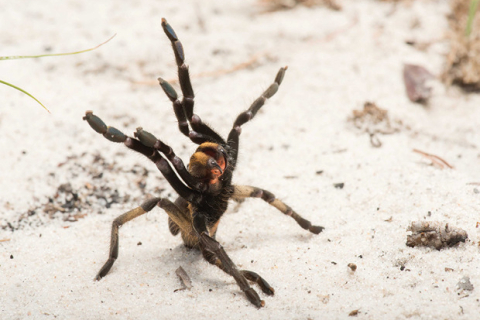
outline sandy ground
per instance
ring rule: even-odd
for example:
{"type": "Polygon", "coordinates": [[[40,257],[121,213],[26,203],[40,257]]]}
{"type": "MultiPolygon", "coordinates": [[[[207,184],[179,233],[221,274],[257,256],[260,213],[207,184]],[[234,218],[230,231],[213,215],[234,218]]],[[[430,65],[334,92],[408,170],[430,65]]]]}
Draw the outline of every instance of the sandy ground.
{"type": "Polygon", "coordinates": [[[26,95],[1,85],[0,144],[1,155],[0,186],[0,319],[346,319],[356,309],[358,319],[478,319],[480,307],[479,219],[480,199],[480,97],[432,81],[433,95],[427,107],[408,101],[401,76],[404,63],[420,64],[436,75],[441,74],[448,45],[444,38],[449,8],[446,1],[418,1],[397,5],[371,0],[343,1],[343,11],[333,11],[324,7],[306,8],[263,14],[255,1],[91,1],[4,1],[0,15],[0,56],[72,51],[94,46],[116,33],[114,40],[97,50],[77,56],[1,62],[1,78],[34,93],[51,111],[50,115],[26,95]],[[290,67],[279,91],[243,129],[240,162],[233,182],[254,185],[270,190],[309,220],[326,228],[322,234],[312,235],[298,227],[295,222],[259,200],[250,200],[237,207],[233,202],[221,223],[217,237],[239,267],[258,271],[276,290],[275,297],[261,296],[267,305],[259,311],[247,301],[232,278],[205,262],[197,252],[184,249],[179,238],[169,234],[166,214],[158,208],[121,228],[120,256],[108,276],[98,283],[92,280],[107,257],[111,222],[118,215],[140,204],[149,194],[175,199],[175,193],[149,160],[99,136],[82,120],[85,110],[94,110],[105,122],[130,134],[140,125],[172,146],[185,162],[196,146],[178,132],[171,104],[156,83],[157,76],[174,80],[176,69],[170,45],[161,28],[161,17],[167,18],[184,45],[196,95],[196,113],[226,136],[234,120],[272,81],[280,66],[290,67]],[[406,247],[407,225],[418,220],[447,222],[468,232],[469,239],[455,247],[442,250],[406,247]],[[376,136],[383,145],[374,148],[367,133],[356,128],[350,119],[353,110],[361,110],[367,100],[388,111],[394,134],[376,136]],[[193,281],[193,289],[173,292],[182,286],[174,271],[182,265],[193,281]],[[413,148],[441,157],[455,168],[440,169],[413,148]],[[75,193],[81,206],[57,213],[51,206],[70,203],[75,193]],[[431,44],[422,51],[406,44],[407,39],[431,44]],[[468,276],[474,290],[459,289],[458,282],[468,276]],[[354,273],[347,266],[350,262],[358,266],[354,273]],[[213,77],[204,74],[219,71],[213,77]]]}

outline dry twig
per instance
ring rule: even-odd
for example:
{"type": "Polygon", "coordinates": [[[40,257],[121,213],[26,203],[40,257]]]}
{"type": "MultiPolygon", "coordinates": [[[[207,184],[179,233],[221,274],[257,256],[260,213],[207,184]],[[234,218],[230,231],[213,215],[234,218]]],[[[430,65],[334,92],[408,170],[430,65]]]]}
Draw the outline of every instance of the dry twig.
{"type": "Polygon", "coordinates": [[[451,169],[455,168],[441,158],[435,155],[424,152],[417,149],[413,149],[413,151],[420,154],[428,159],[433,163],[431,164],[441,169],[447,167],[451,169]]]}
{"type": "Polygon", "coordinates": [[[333,10],[338,11],[342,9],[342,6],[335,0],[260,0],[259,2],[264,8],[263,13],[269,13],[282,10],[288,10],[292,9],[297,6],[300,5],[310,8],[316,6],[325,6],[333,10]]]}
{"type": "Polygon", "coordinates": [[[174,290],[174,292],[187,289],[191,289],[193,287],[192,282],[190,278],[184,269],[180,266],[175,272],[180,279],[183,285],[183,288],[174,290]]]}

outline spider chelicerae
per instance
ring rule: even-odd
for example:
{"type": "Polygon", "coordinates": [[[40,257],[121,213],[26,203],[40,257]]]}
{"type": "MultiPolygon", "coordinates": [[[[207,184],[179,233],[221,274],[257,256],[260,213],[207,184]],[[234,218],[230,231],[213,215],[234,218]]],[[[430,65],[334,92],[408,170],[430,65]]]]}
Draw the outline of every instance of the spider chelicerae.
{"type": "Polygon", "coordinates": [[[109,258],[97,274],[96,280],[100,280],[108,273],[118,256],[119,248],[119,227],[129,221],[150,211],[157,205],[168,214],[168,228],[174,236],[180,233],[184,243],[187,247],[199,249],[206,260],[233,277],[250,302],[257,307],[264,307],[264,302],[250,285],[249,281],[256,283],[266,295],[274,295],[274,290],[260,275],[248,270],[239,270],[215,238],[220,219],[226,210],[229,199],[240,201],[249,197],[262,199],[285,214],[291,217],[303,228],[315,234],[319,233],[325,228],[313,225],[268,191],[252,186],[232,185],[232,175],[237,163],[241,126],[252,119],[267,100],[275,94],[284,77],[287,67],[280,68],[273,83],[269,87],[247,110],[239,114],[226,140],[204,123],[199,116],[193,113],[194,103],[194,95],[182,45],[171,26],[162,18],[163,30],[171,42],[178,68],[178,76],[183,98],[179,99],[177,93],[169,83],[159,77],[159,84],[172,102],[180,131],[199,147],[191,157],[187,168],[172,148],[139,126],[134,134],[135,138],[127,136],[113,127],[108,126],[91,111],[87,111],[84,118],[95,131],[101,134],[110,141],[124,143],[127,147],[144,155],[154,163],[179,196],[174,202],[164,198],[153,198],[146,201],[138,207],[119,216],[112,223],[109,258]]]}

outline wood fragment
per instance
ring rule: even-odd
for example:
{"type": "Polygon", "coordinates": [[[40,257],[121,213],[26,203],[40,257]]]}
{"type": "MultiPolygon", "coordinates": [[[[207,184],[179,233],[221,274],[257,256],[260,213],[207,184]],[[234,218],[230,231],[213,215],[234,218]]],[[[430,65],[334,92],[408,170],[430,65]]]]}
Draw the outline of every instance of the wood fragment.
{"type": "Polygon", "coordinates": [[[428,70],[421,66],[417,65],[409,64],[404,64],[403,76],[404,82],[408,98],[413,102],[424,103],[430,98],[431,94],[431,88],[426,86],[426,81],[435,77],[431,74],[428,70]]]}
{"type": "Polygon", "coordinates": [[[174,290],[174,292],[183,290],[187,289],[191,289],[193,287],[192,282],[190,278],[184,269],[180,266],[175,272],[180,279],[183,285],[183,288],[178,289],[174,290]]]}
{"type": "Polygon", "coordinates": [[[348,316],[352,316],[350,317],[354,316],[357,316],[359,312],[359,309],[357,309],[352,311],[351,311],[348,316]]]}
{"type": "Polygon", "coordinates": [[[290,10],[297,6],[304,6],[308,8],[311,8],[315,6],[325,6],[332,10],[338,11],[342,10],[342,6],[335,0],[260,0],[259,3],[263,8],[264,6],[262,13],[269,13],[278,11],[283,10],[290,10]]]}
{"type": "Polygon", "coordinates": [[[407,240],[406,245],[410,247],[423,246],[432,247],[438,250],[448,247],[452,247],[460,242],[464,242],[468,237],[466,231],[451,226],[447,223],[436,221],[413,221],[407,229],[407,231],[412,231],[412,235],[407,235],[407,240]]]}
{"type": "Polygon", "coordinates": [[[446,167],[447,167],[451,169],[455,168],[438,156],[431,154],[427,153],[417,149],[413,149],[413,153],[414,152],[418,153],[427,158],[432,162],[432,165],[442,169],[446,167]]]}
{"type": "Polygon", "coordinates": [[[0,239],[0,242],[7,242],[11,240],[12,239],[7,238],[5,239],[0,239]]]}

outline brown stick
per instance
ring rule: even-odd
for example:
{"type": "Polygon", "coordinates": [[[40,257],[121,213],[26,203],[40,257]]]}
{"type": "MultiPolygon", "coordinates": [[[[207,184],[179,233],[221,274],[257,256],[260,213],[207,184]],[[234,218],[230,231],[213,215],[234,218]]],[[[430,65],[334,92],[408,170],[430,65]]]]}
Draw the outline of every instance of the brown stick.
{"type": "Polygon", "coordinates": [[[422,155],[432,161],[432,163],[437,165],[438,166],[443,169],[446,166],[451,169],[455,168],[441,158],[435,155],[424,152],[417,149],[413,149],[413,151],[422,155]]]}
{"type": "Polygon", "coordinates": [[[176,291],[187,289],[191,289],[193,287],[192,282],[190,278],[184,269],[180,266],[175,272],[182,282],[184,288],[175,290],[176,291]]]}

